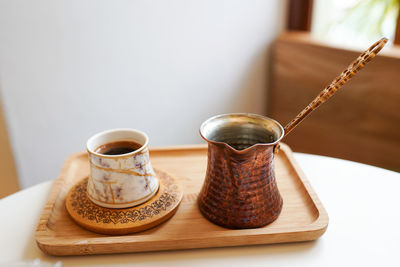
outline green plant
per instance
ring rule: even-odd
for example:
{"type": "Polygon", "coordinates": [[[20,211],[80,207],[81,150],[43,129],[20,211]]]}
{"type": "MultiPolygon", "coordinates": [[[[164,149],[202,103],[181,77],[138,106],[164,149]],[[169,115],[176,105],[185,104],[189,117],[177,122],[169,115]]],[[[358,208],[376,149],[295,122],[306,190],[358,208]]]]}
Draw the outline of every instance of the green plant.
{"type": "Polygon", "coordinates": [[[400,0],[358,0],[354,5],[346,10],[343,17],[338,22],[352,28],[356,32],[366,36],[368,38],[376,38],[385,35],[384,27],[388,23],[390,27],[394,27],[398,14],[399,8],[399,4],[400,0]]]}

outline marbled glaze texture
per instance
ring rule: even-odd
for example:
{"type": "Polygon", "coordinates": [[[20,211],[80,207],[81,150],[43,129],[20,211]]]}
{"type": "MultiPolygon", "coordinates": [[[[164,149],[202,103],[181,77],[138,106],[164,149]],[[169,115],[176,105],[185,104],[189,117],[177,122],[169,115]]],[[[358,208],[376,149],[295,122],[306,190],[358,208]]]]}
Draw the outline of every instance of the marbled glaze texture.
{"type": "Polygon", "coordinates": [[[118,157],[99,156],[89,153],[90,163],[90,178],[88,184],[88,192],[91,199],[98,202],[111,204],[131,204],[133,205],[140,204],[139,202],[155,192],[158,188],[158,180],[152,167],[149,158],[149,153],[147,147],[143,150],[133,155],[122,155],[118,157]]]}

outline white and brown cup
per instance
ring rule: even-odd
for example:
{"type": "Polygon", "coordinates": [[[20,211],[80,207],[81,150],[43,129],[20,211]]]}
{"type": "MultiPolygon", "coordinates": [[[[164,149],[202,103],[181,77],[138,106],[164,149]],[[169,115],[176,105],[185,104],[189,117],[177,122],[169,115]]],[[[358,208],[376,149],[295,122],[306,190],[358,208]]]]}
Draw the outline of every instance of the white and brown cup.
{"type": "Polygon", "coordinates": [[[159,187],[159,181],[150,163],[148,147],[148,138],[146,134],[140,131],[131,129],[114,129],[99,133],[91,137],[87,142],[87,150],[89,154],[90,172],[87,189],[88,197],[97,205],[108,208],[125,208],[135,206],[143,203],[150,199],[157,191],[159,187]],[[124,144],[134,144],[132,146],[124,147],[124,144]]]}

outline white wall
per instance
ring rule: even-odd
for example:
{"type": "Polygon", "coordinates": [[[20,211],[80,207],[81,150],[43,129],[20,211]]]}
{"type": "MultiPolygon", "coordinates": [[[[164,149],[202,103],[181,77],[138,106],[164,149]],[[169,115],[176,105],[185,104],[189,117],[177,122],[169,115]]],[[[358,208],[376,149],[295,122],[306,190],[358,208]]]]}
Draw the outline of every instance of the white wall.
{"type": "Polygon", "coordinates": [[[197,131],[201,122],[213,115],[229,112],[242,112],[265,113],[268,65],[268,50],[271,42],[282,28],[284,17],[284,2],[277,0],[120,0],[111,1],[105,0],[16,0],[12,1],[0,0],[0,86],[9,132],[22,186],[26,187],[46,180],[56,178],[64,160],[70,153],[84,149],[87,138],[98,131],[119,127],[128,127],[140,129],[148,133],[151,146],[196,143],[202,142],[197,131]]]}

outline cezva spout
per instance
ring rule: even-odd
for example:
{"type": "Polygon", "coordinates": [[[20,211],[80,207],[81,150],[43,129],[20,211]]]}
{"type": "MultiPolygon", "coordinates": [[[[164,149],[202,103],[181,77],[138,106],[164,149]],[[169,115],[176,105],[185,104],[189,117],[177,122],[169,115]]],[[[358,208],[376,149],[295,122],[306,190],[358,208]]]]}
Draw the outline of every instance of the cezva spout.
{"type": "Polygon", "coordinates": [[[284,135],[284,129],[279,123],[272,119],[255,114],[243,113],[234,113],[215,116],[205,121],[200,128],[200,134],[208,143],[208,160],[205,180],[198,198],[198,205],[201,212],[207,219],[214,223],[227,228],[254,228],[266,225],[277,219],[281,211],[283,202],[276,183],[273,160],[275,149],[284,135]]]}

